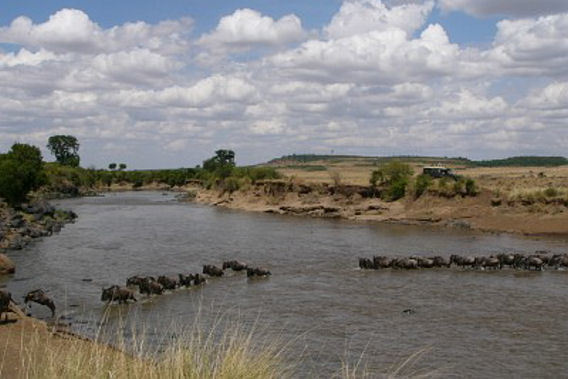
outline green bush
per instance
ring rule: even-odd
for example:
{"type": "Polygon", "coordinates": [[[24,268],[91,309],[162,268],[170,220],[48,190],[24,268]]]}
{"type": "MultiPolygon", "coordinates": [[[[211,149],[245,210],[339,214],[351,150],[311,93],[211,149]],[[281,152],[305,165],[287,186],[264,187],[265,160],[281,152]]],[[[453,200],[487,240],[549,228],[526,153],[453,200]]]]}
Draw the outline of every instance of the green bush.
{"type": "Polygon", "coordinates": [[[37,147],[25,144],[15,143],[7,154],[0,154],[0,197],[4,198],[6,202],[12,205],[17,205],[26,200],[28,193],[43,184],[45,180],[45,175],[43,171],[43,165],[41,152],[37,147]]]}
{"type": "Polygon", "coordinates": [[[408,183],[408,178],[400,178],[390,184],[386,192],[387,196],[386,200],[391,201],[395,201],[405,196],[406,190],[408,183]]]}
{"type": "Polygon", "coordinates": [[[477,186],[474,180],[470,178],[467,178],[465,182],[465,192],[467,196],[476,196],[478,192],[477,187],[477,186]]]}
{"type": "Polygon", "coordinates": [[[415,198],[419,198],[430,186],[432,182],[432,178],[428,175],[420,175],[416,177],[416,178],[414,186],[414,194],[415,198]]]}
{"type": "Polygon", "coordinates": [[[395,201],[405,196],[407,185],[408,187],[409,180],[413,173],[412,168],[407,164],[397,161],[392,161],[383,165],[371,173],[370,184],[374,187],[378,185],[384,187],[383,196],[384,200],[395,201]]]}

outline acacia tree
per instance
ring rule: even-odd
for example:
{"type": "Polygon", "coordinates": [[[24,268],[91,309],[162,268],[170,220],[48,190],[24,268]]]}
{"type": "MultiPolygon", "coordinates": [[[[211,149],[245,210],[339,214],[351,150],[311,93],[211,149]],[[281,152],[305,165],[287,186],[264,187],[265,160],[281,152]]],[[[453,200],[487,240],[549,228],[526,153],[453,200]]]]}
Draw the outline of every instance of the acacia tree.
{"type": "Polygon", "coordinates": [[[221,149],[216,151],[214,157],[210,158],[203,162],[203,169],[210,172],[214,172],[217,176],[221,178],[225,178],[229,176],[235,166],[235,155],[234,151],[230,150],[221,149]]]}
{"type": "Polygon", "coordinates": [[[110,170],[115,170],[117,166],[117,164],[115,163],[110,163],[108,167],[110,170]]]}
{"type": "Polygon", "coordinates": [[[37,147],[25,144],[15,143],[7,154],[0,154],[0,197],[4,198],[10,205],[17,205],[24,201],[30,191],[37,189],[45,181],[41,151],[37,147]]]}
{"type": "Polygon", "coordinates": [[[50,137],[48,141],[47,147],[50,151],[55,157],[58,163],[68,166],[74,167],[78,167],[80,162],[80,158],[78,154],[79,147],[80,145],[76,137],[69,135],[56,135],[50,137]]]}
{"type": "Polygon", "coordinates": [[[122,171],[126,169],[127,167],[128,166],[124,163],[120,163],[119,166],[119,170],[122,171]]]}

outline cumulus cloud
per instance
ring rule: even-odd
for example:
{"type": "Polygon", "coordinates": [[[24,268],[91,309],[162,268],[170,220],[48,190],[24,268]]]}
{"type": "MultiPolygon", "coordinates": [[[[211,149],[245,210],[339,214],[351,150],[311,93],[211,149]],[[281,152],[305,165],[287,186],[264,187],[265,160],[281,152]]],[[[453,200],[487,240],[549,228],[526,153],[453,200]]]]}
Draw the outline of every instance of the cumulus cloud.
{"type": "Polygon", "coordinates": [[[260,12],[250,9],[238,9],[232,14],[222,18],[214,31],[201,37],[197,44],[210,49],[225,49],[231,51],[241,51],[260,46],[276,46],[283,45],[303,39],[306,34],[302,27],[301,21],[297,16],[290,14],[276,20],[268,16],[263,16],[260,12]]]}
{"type": "Polygon", "coordinates": [[[176,21],[165,21],[155,25],[150,25],[143,22],[129,23],[104,30],[97,24],[91,20],[87,14],[80,10],[74,9],[62,9],[49,17],[45,23],[34,24],[30,18],[23,16],[16,18],[9,26],[0,28],[0,42],[11,43],[33,48],[44,48],[51,51],[63,53],[72,52],[90,54],[94,52],[115,52],[137,47],[143,47],[153,50],[172,52],[179,52],[188,46],[187,41],[183,36],[191,31],[193,21],[187,17],[176,21]]]}
{"type": "Polygon", "coordinates": [[[439,4],[442,10],[447,11],[463,11],[476,16],[504,15],[519,16],[523,17],[550,14],[568,11],[568,3],[564,0],[439,0],[439,4]]]}
{"type": "Polygon", "coordinates": [[[373,31],[383,31],[391,28],[395,28],[403,30],[410,35],[424,24],[434,5],[433,1],[427,1],[422,4],[405,4],[391,7],[387,7],[384,3],[379,0],[350,0],[343,3],[338,13],[334,15],[329,25],[324,28],[327,37],[333,39],[342,38],[373,31]]]}
{"type": "Polygon", "coordinates": [[[470,48],[456,44],[440,24],[425,25],[433,3],[397,0],[395,6],[375,0],[345,0],[326,26],[306,34],[298,17],[291,15],[277,19],[243,8],[221,19],[213,30],[192,40],[189,18],[155,23],[134,22],[103,29],[80,10],[63,9],[41,24],[22,16],[0,29],[0,41],[16,44],[14,51],[0,51],[0,151],[5,150],[15,140],[43,145],[51,134],[69,133],[85,141],[83,161],[100,165],[111,155],[129,163],[129,167],[158,167],[196,164],[222,146],[236,149],[240,163],[253,163],[292,152],[336,152],[360,154],[428,154],[481,156],[531,152],[563,153],[566,139],[559,138],[568,123],[568,41],[568,15],[564,13],[547,16],[499,21],[493,43],[485,48],[470,48]],[[217,55],[224,59],[220,66],[208,59],[217,55]],[[253,50],[244,60],[240,53],[253,50]]]}
{"type": "Polygon", "coordinates": [[[518,73],[524,73],[536,75],[548,75],[558,77],[566,77],[568,73],[568,13],[546,16],[535,19],[506,20],[500,21],[497,25],[498,30],[495,39],[493,49],[489,54],[501,67],[512,70],[518,73]]]}

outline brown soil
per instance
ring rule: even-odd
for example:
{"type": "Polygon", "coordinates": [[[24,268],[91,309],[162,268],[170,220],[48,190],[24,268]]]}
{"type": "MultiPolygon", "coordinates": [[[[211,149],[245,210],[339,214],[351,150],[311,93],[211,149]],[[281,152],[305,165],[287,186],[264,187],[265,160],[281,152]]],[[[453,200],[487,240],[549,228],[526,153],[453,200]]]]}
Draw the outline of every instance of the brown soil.
{"type": "Polygon", "coordinates": [[[276,186],[270,183],[261,183],[244,190],[234,192],[230,194],[212,190],[197,189],[197,202],[230,208],[250,211],[318,217],[332,217],[352,220],[415,224],[425,224],[485,231],[519,233],[529,235],[568,235],[568,208],[562,204],[544,204],[538,208],[515,203],[491,204],[495,197],[495,192],[484,189],[475,197],[461,197],[445,198],[435,194],[425,194],[417,200],[407,198],[394,202],[386,202],[374,197],[366,197],[356,191],[362,191],[363,186],[335,186],[327,184],[305,184],[297,185],[289,184],[285,181],[280,181],[276,186]]]}

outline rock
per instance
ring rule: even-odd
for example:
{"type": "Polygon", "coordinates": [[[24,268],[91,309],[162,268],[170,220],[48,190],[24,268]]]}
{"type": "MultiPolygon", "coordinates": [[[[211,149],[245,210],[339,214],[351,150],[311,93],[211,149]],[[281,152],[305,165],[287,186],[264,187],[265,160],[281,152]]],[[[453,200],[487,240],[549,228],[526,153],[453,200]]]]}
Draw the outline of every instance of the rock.
{"type": "Polygon", "coordinates": [[[32,204],[25,206],[22,208],[24,212],[35,215],[41,219],[42,217],[47,216],[54,216],[55,208],[45,200],[40,200],[32,204]]]}
{"type": "Polygon", "coordinates": [[[15,266],[12,260],[4,254],[0,253],[0,275],[7,274],[11,274],[15,272],[15,266]]]}
{"type": "Polygon", "coordinates": [[[12,250],[21,250],[26,244],[26,242],[22,236],[18,234],[16,234],[12,236],[12,237],[9,241],[7,247],[12,250]]]}
{"type": "Polygon", "coordinates": [[[7,223],[7,226],[13,228],[20,228],[24,226],[25,224],[25,220],[24,220],[22,215],[20,214],[14,214],[7,223]]]}

